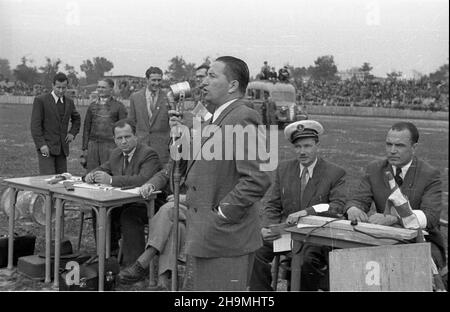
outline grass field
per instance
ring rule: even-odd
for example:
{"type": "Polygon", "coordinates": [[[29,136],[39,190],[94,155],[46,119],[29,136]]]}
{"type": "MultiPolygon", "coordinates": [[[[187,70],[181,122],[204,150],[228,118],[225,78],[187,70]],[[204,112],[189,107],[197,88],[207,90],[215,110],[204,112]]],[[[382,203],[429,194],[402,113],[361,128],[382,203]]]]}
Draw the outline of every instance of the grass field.
{"type": "MultiPolygon", "coordinates": [[[[347,170],[347,190],[350,195],[365,167],[370,161],[383,158],[384,152],[384,142],[387,129],[399,119],[351,117],[329,116],[310,116],[310,118],[321,122],[326,130],[321,140],[321,156],[341,166],[347,170]]],[[[10,105],[0,104],[0,183],[4,178],[38,175],[38,168],[36,151],[31,137],[29,128],[31,111],[31,105],[10,105]]],[[[447,121],[411,120],[418,126],[420,133],[419,146],[417,155],[439,169],[443,185],[443,209],[441,217],[448,221],[448,151],[449,125],[447,121]]],[[[68,159],[68,171],[76,176],[84,173],[78,158],[81,154],[81,135],[78,135],[71,147],[71,154],[68,159]]],[[[39,252],[43,247],[44,228],[32,223],[23,221],[18,223],[17,229],[18,233],[33,232],[38,238],[36,248],[39,252]]],[[[16,283],[3,282],[0,274],[0,289],[17,290],[35,290],[44,288],[43,284],[27,281],[16,283]]],[[[279,160],[293,157],[293,150],[284,138],[281,130],[279,136],[279,160]]],[[[0,214],[0,234],[7,234],[7,219],[4,214],[0,214]]],[[[77,230],[76,222],[68,222],[68,235],[71,239],[76,236],[77,230]]],[[[93,247],[92,239],[86,238],[84,246],[93,247]]],[[[84,121],[86,107],[78,107],[84,121]]],[[[0,184],[0,194],[5,189],[6,185],[0,184]]],[[[92,231],[87,231],[86,237],[92,238],[92,231]]],[[[447,241],[447,229],[444,228],[445,241],[447,241]]]]}

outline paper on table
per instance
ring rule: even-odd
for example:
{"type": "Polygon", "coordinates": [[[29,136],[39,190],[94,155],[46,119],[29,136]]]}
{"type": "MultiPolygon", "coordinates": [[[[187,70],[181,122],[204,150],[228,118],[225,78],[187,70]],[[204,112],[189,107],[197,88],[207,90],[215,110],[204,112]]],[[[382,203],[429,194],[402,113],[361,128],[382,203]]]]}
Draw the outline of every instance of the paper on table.
{"type": "Polygon", "coordinates": [[[122,192],[125,192],[137,195],[140,195],[139,189],[141,188],[139,187],[135,187],[135,188],[123,190],[119,188],[116,188],[116,190],[118,190],[122,192]]]}
{"type": "Polygon", "coordinates": [[[273,251],[276,252],[290,251],[291,249],[291,234],[289,233],[285,233],[287,234],[284,234],[279,238],[273,241],[273,251]]]}
{"type": "Polygon", "coordinates": [[[111,186],[106,185],[102,184],[90,184],[83,182],[78,182],[74,184],[74,187],[78,187],[82,188],[98,190],[110,190],[114,188],[111,186]]]}

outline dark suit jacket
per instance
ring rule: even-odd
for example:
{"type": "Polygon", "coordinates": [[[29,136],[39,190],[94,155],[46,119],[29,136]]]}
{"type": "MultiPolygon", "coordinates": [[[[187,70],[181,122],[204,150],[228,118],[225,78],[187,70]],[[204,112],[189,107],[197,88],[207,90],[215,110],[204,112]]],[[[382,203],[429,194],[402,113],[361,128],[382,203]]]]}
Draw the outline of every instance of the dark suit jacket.
{"type": "Polygon", "coordinates": [[[148,113],[147,104],[145,96],[145,88],[132,94],[130,98],[130,111],[129,118],[136,123],[136,133],[140,141],[141,142],[146,144],[152,148],[157,152],[161,162],[164,164],[168,162],[169,158],[169,149],[168,145],[170,136],[169,118],[168,114],[169,104],[167,97],[161,89],[159,92],[156,105],[151,119],[148,118],[148,113]]]}
{"type": "MultiPolygon", "coordinates": [[[[188,211],[187,220],[188,227],[186,245],[187,254],[199,257],[231,257],[244,255],[253,252],[262,246],[260,230],[259,212],[255,203],[263,197],[270,183],[270,179],[267,173],[260,170],[260,162],[256,160],[236,160],[236,149],[232,149],[233,160],[192,160],[188,162],[186,174],[187,200],[188,211]],[[227,220],[218,214],[217,209],[219,205],[227,220]]],[[[247,107],[243,101],[239,100],[227,107],[213,124],[219,127],[215,135],[222,133],[222,138],[218,140],[222,145],[222,159],[225,155],[223,125],[261,125],[260,116],[256,111],[247,107]]],[[[244,155],[248,154],[248,145],[238,147],[245,148],[244,155]]],[[[203,140],[203,146],[210,140],[215,140],[210,138],[203,140]]]]}
{"type": "Polygon", "coordinates": [[[314,205],[328,202],[330,206],[329,211],[343,213],[346,198],[345,187],[345,170],[323,159],[319,158],[314,169],[312,178],[309,180],[304,192],[303,200],[300,200],[301,196],[300,166],[298,158],[286,161],[280,163],[275,173],[274,181],[271,186],[268,192],[268,198],[264,208],[263,219],[263,226],[280,223],[284,222],[289,214],[302,210],[308,210],[310,214],[315,214],[312,207],[314,205]]]}
{"type": "Polygon", "coordinates": [[[103,171],[112,176],[112,186],[117,187],[131,186],[138,187],[142,185],[147,181],[162,168],[156,152],[152,149],[144,144],[138,143],[135,151],[129,165],[128,170],[123,171],[124,157],[121,148],[116,148],[111,152],[109,160],[92,171],[103,171]]]}
{"type": "MultiPolygon", "coordinates": [[[[441,196],[442,188],[439,171],[425,162],[414,157],[411,165],[400,188],[403,194],[406,195],[413,210],[422,210],[427,218],[427,230],[430,234],[427,240],[435,243],[445,255],[445,250],[442,236],[439,226],[440,215],[442,208],[441,204],[442,198],[441,196]]],[[[368,165],[366,172],[358,187],[353,193],[351,199],[346,205],[346,210],[352,206],[356,206],[367,213],[370,209],[371,203],[374,202],[378,213],[383,213],[385,208],[386,202],[391,192],[385,172],[389,170],[392,174],[392,169],[387,160],[373,162],[368,165]]]]}
{"type": "Polygon", "coordinates": [[[70,98],[64,96],[65,110],[63,119],[61,119],[57,109],[55,101],[51,93],[50,93],[35,97],[32,110],[31,119],[31,133],[37,149],[47,144],[52,155],[59,155],[63,152],[67,157],[69,154],[69,144],[65,143],[65,138],[68,132],[70,133],[75,137],[80,130],[81,120],[80,114],[76,110],[74,103],[70,98]],[[69,131],[68,130],[69,120],[71,123],[71,127],[69,131]]]}

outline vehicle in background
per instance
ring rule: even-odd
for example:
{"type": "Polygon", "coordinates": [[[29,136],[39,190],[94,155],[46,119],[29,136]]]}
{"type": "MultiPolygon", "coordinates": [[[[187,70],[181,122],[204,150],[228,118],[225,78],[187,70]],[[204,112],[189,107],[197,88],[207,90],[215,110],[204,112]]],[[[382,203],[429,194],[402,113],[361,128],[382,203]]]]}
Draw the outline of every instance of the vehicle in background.
{"type": "Polygon", "coordinates": [[[275,118],[279,128],[283,129],[288,124],[300,120],[308,119],[308,115],[302,110],[300,106],[296,104],[296,91],[294,86],[289,83],[267,81],[265,80],[258,80],[249,82],[246,93],[247,98],[254,108],[263,115],[263,111],[262,107],[264,102],[264,94],[268,93],[271,100],[275,102],[276,107],[275,118]]]}
{"type": "Polygon", "coordinates": [[[66,95],[71,98],[74,99],[76,99],[78,96],[78,90],[76,89],[67,89],[65,95],[66,95]]]}

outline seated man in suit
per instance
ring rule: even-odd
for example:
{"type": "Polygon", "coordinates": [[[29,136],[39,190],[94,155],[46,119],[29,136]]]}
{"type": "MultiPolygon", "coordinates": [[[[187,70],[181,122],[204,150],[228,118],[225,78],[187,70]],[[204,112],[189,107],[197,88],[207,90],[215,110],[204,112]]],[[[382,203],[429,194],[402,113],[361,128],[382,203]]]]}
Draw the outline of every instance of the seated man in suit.
{"type": "MultiPolygon", "coordinates": [[[[250,283],[250,291],[266,291],[271,290],[271,269],[270,262],[274,259],[273,246],[273,241],[281,236],[271,232],[269,225],[283,223],[296,223],[301,215],[324,212],[337,215],[342,213],[345,202],[345,170],[323,159],[318,156],[319,136],[324,132],[321,124],[312,120],[303,120],[292,123],[286,127],[284,132],[286,139],[294,145],[297,158],[281,162],[276,170],[274,180],[269,190],[263,213],[263,227],[261,231],[264,243],[262,247],[256,252],[254,265],[250,283]]],[[[301,290],[313,291],[318,290],[321,285],[327,290],[328,264],[328,253],[331,248],[306,244],[302,247],[305,251],[301,273],[301,290]]]]}
{"type": "MultiPolygon", "coordinates": [[[[137,142],[136,131],[135,125],[131,120],[123,119],[116,122],[113,127],[114,139],[117,146],[111,153],[108,161],[104,163],[86,175],[85,180],[88,183],[99,183],[109,185],[116,187],[138,187],[142,185],[161,169],[161,165],[157,153],[152,149],[146,145],[137,142]]],[[[123,242],[124,265],[133,264],[145,248],[144,225],[148,222],[146,206],[142,203],[136,203],[134,204],[128,204],[113,210],[111,218],[113,228],[119,218],[123,242]]],[[[113,237],[111,245],[113,249],[117,237],[113,237]]],[[[154,206],[159,206],[156,202],[154,206]]]]}
{"type": "Polygon", "coordinates": [[[424,238],[431,243],[431,250],[432,258],[439,270],[444,269],[446,262],[445,247],[439,224],[442,207],[442,185],[439,170],[414,156],[418,145],[419,134],[418,130],[412,122],[398,122],[389,129],[386,138],[386,158],[382,160],[377,160],[369,164],[365,174],[362,178],[358,187],[352,192],[352,196],[345,207],[347,219],[390,226],[399,224],[401,220],[396,216],[389,214],[384,214],[386,205],[392,192],[385,172],[390,172],[395,178],[396,183],[403,194],[408,200],[413,213],[417,218],[419,225],[430,234],[424,238]],[[368,216],[372,202],[376,208],[376,214],[368,216]]]}

